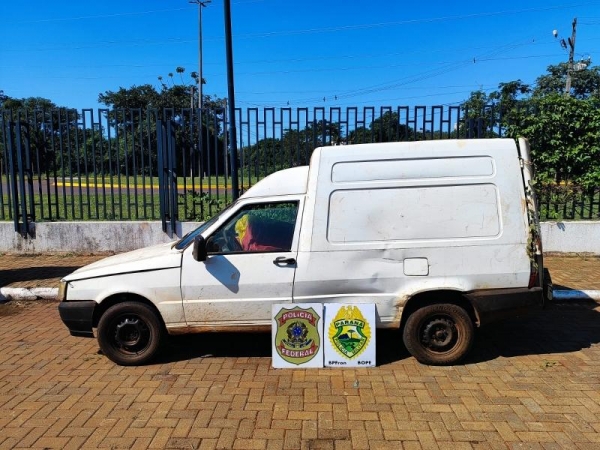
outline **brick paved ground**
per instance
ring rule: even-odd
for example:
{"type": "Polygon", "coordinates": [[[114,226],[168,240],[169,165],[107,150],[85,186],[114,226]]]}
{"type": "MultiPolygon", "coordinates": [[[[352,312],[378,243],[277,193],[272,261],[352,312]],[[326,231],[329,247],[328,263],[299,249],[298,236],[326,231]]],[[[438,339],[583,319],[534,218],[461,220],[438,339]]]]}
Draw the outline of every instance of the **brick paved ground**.
{"type": "Polygon", "coordinates": [[[39,255],[33,255],[5,254],[0,256],[0,287],[58,287],[58,281],[63,277],[84,265],[89,264],[103,258],[108,255],[47,254],[39,255]]]}
{"type": "MultiPolygon", "coordinates": [[[[481,331],[471,357],[462,365],[442,369],[420,365],[403,350],[397,333],[378,332],[378,368],[368,369],[272,370],[269,335],[203,335],[172,338],[162,358],[151,366],[127,368],[118,367],[99,354],[96,340],[71,337],[60,321],[55,302],[11,303],[0,306],[0,448],[113,448],[240,449],[436,449],[558,449],[563,448],[600,449],[600,306],[593,303],[555,304],[531,316],[500,322],[481,331]]],[[[0,285],[47,286],[84,261],[81,257],[29,258],[3,255],[0,285]]],[[[555,283],[578,289],[597,289],[599,258],[547,258],[555,283]]]]}
{"type": "Polygon", "coordinates": [[[551,273],[553,283],[555,288],[562,289],[600,290],[600,257],[594,256],[577,256],[575,255],[569,256],[557,254],[559,255],[544,256],[544,263],[551,273]]]}
{"type": "Polygon", "coordinates": [[[118,367],[99,354],[95,340],[70,337],[59,319],[55,302],[40,302],[21,305],[7,304],[0,307],[0,448],[161,448],[184,449],[508,449],[600,448],[600,307],[595,304],[555,305],[533,316],[506,321],[482,330],[471,356],[464,365],[439,368],[420,365],[402,350],[397,333],[378,333],[378,368],[367,369],[272,370],[269,335],[205,335],[171,338],[166,354],[154,365],[130,368],[118,367]]]}

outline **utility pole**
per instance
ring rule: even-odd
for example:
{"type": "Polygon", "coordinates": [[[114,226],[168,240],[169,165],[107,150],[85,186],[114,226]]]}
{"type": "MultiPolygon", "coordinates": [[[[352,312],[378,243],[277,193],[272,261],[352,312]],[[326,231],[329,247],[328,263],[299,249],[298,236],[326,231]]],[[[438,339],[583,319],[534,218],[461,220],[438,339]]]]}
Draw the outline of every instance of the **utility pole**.
{"type": "Polygon", "coordinates": [[[574,68],[574,60],[575,44],[576,36],[577,18],[574,18],[572,25],[572,36],[568,40],[568,44],[570,49],[569,52],[569,58],[568,65],[566,82],[565,91],[565,96],[570,96],[571,87],[572,79],[572,75],[574,68]]]}
{"type": "Polygon", "coordinates": [[[189,3],[196,4],[198,5],[198,12],[199,34],[198,60],[199,68],[199,80],[198,91],[199,95],[198,104],[198,108],[202,110],[203,104],[203,88],[202,84],[203,80],[203,62],[202,39],[202,8],[206,7],[212,0],[189,0],[189,3]]]}
{"type": "Polygon", "coordinates": [[[237,137],[235,113],[234,79],[233,72],[232,28],[231,27],[231,11],[230,0],[224,0],[224,16],[225,28],[226,50],[227,73],[228,89],[229,133],[230,155],[231,174],[232,186],[232,199],[236,201],[239,196],[238,166],[237,161],[237,137]]]}

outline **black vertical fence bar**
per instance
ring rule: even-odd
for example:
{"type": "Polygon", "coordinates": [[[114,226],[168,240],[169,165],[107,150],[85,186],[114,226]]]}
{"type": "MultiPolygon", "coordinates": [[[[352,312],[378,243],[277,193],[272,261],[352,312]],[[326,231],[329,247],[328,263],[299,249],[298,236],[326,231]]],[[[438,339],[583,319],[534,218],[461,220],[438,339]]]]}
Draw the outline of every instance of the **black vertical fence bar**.
{"type": "Polygon", "coordinates": [[[107,200],[106,171],[108,164],[105,151],[109,151],[108,146],[108,134],[110,130],[110,120],[109,111],[106,109],[102,109],[98,111],[99,121],[98,151],[100,164],[99,168],[100,174],[100,184],[98,184],[98,176],[95,175],[96,186],[100,186],[101,192],[101,196],[98,191],[98,187],[95,188],[96,195],[101,197],[102,201],[98,209],[102,208],[102,213],[98,212],[98,216],[106,219],[108,215],[107,212],[107,200]],[[102,126],[102,118],[104,118],[105,124],[104,129],[102,126]]]}
{"type": "Polygon", "coordinates": [[[7,141],[8,145],[8,174],[10,190],[12,191],[12,213],[14,228],[15,232],[21,232],[19,224],[20,217],[17,180],[17,174],[15,170],[16,147],[14,134],[15,124],[12,117],[7,130],[8,137],[7,141]]]}
{"type": "MultiPolygon", "coordinates": [[[[205,167],[206,178],[208,186],[207,193],[209,198],[213,198],[213,182],[212,184],[213,167],[216,167],[218,159],[216,156],[217,148],[209,146],[206,150],[207,155],[207,159],[205,167]]],[[[227,153],[228,145],[228,134],[225,130],[223,135],[225,153],[227,153]]],[[[227,108],[224,117],[224,130],[228,129],[228,120],[227,116],[228,112],[227,108]]],[[[209,207],[210,214],[212,214],[212,204],[209,207]]]]}
{"type": "Polygon", "coordinates": [[[169,200],[170,208],[169,215],[171,227],[169,237],[172,237],[174,232],[176,231],[176,223],[178,219],[178,209],[177,194],[178,190],[177,175],[177,162],[175,148],[176,144],[175,128],[173,120],[169,120],[167,123],[168,135],[168,139],[169,139],[167,148],[168,154],[168,174],[170,182],[169,190],[170,196],[169,200]]]}
{"type": "Polygon", "coordinates": [[[212,126],[211,120],[213,120],[209,114],[207,121],[205,118],[203,109],[199,109],[198,119],[198,151],[197,156],[198,160],[197,165],[198,169],[199,187],[199,196],[195,208],[199,207],[200,213],[200,217],[203,218],[210,212],[205,211],[205,204],[203,200],[204,196],[204,173],[205,169],[204,158],[206,154],[206,150],[211,144],[210,136],[208,135],[208,131],[212,126]],[[205,135],[205,129],[207,134],[205,135]]]}
{"type": "Polygon", "coordinates": [[[259,112],[258,108],[250,108],[247,110],[248,118],[248,145],[250,145],[250,142],[256,142],[250,147],[253,148],[251,165],[251,178],[259,178],[260,168],[260,161],[259,157],[260,153],[260,146],[258,137],[259,135],[259,112]],[[251,139],[253,135],[255,139],[251,139]]]}
{"type": "MultiPolygon", "coordinates": [[[[116,113],[120,115],[120,121],[118,118],[115,128],[115,176],[115,181],[117,188],[118,214],[118,219],[121,220],[123,219],[122,183],[121,178],[122,167],[121,158],[121,151],[125,145],[123,141],[126,134],[126,109],[121,109],[116,113]]],[[[115,200],[113,197],[113,203],[115,200]]]]}
{"type": "Polygon", "coordinates": [[[19,203],[21,220],[23,225],[22,235],[26,235],[28,231],[28,222],[27,199],[25,180],[28,169],[24,160],[26,157],[26,136],[23,135],[26,134],[28,125],[22,121],[20,114],[19,113],[15,127],[16,158],[18,175],[18,189],[20,201],[19,203]],[[22,133],[24,129],[26,133],[22,133]]]}
{"type": "Polygon", "coordinates": [[[249,119],[247,111],[245,117],[243,110],[240,108],[240,116],[237,123],[239,136],[238,141],[238,154],[240,159],[239,172],[240,194],[244,193],[248,187],[250,178],[248,165],[247,164],[247,158],[250,151],[249,125],[248,120],[249,119]]]}
{"type": "Polygon", "coordinates": [[[140,218],[139,213],[140,210],[139,205],[138,178],[139,171],[138,158],[136,155],[136,147],[141,149],[143,140],[142,134],[143,124],[142,112],[140,108],[132,110],[132,120],[134,124],[132,131],[132,161],[133,169],[134,213],[132,219],[137,220],[140,218]],[[137,141],[135,140],[137,135],[137,141]]]}
{"type": "Polygon", "coordinates": [[[77,201],[79,208],[79,215],[77,218],[81,220],[84,218],[83,211],[83,191],[82,170],[79,131],[79,116],[77,111],[70,111],[71,115],[69,121],[70,127],[73,131],[73,152],[75,161],[74,165],[77,182],[77,191],[78,195],[74,195],[71,200],[75,203],[77,201]]]}
{"type": "MultiPolygon", "coordinates": [[[[181,119],[180,125],[182,129],[183,142],[184,144],[178,150],[181,162],[181,174],[183,190],[181,195],[183,200],[179,203],[183,212],[178,216],[186,220],[191,216],[191,210],[188,215],[188,198],[192,198],[187,190],[193,191],[193,173],[191,172],[192,166],[191,162],[193,158],[193,148],[190,144],[192,141],[190,133],[192,132],[190,128],[193,123],[190,118],[190,110],[186,108],[182,112],[180,117],[181,119]],[[188,176],[190,185],[188,190],[188,176]]],[[[177,189],[179,189],[179,183],[177,183],[177,189]]],[[[177,173],[179,174],[179,169],[177,173]]]]}
{"type": "Polygon", "coordinates": [[[65,110],[65,120],[64,124],[65,130],[65,136],[67,155],[67,170],[69,174],[69,183],[68,183],[70,198],[69,196],[69,203],[71,212],[71,216],[74,220],[76,218],[75,205],[75,200],[74,202],[75,195],[73,169],[74,166],[73,161],[73,153],[71,141],[71,126],[69,114],[69,110],[65,110]]]}
{"type": "Polygon", "coordinates": [[[10,219],[12,209],[10,206],[10,181],[8,167],[8,161],[10,150],[8,141],[10,133],[10,121],[8,120],[6,111],[0,111],[0,129],[2,136],[2,147],[4,154],[2,158],[0,158],[0,219],[3,220],[10,219]],[[8,200],[5,204],[5,191],[8,193],[8,200]],[[4,183],[2,182],[5,178],[7,180],[6,189],[4,187],[4,183]]]}
{"type": "Polygon", "coordinates": [[[268,143],[266,129],[267,125],[267,110],[263,108],[262,115],[262,119],[257,122],[258,127],[257,138],[258,142],[263,142],[263,144],[259,146],[259,153],[257,156],[263,164],[263,168],[259,175],[261,177],[265,177],[269,172],[269,163],[268,158],[263,155],[268,155],[268,148],[267,150],[268,143]]]}
{"type": "MultiPolygon", "coordinates": [[[[83,152],[83,165],[84,179],[85,195],[84,197],[85,203],[86,217],[92,217],[92,203],[90,188],[90,173],[89,169],[90,165],[89,143],[94,140],[94,136],[93,131],[89,131],[87,123],[87,115],[92,115],[93,111],[89,109],[85,109],[81,111],[81,137],[83,152]]],[[[81,173],[80,178],[81,180],[81,173]]]]}
{"type": "MultiPolygon", "coordinates": [[[[33,194],[34,204],[32,210],[35,215],[35,204],[39,205],[39,218],[42,219],[45,217],[44,210],[44,205],[42,191],[41,159],[43,158],[44,142],[43,130],[44,116],[44,111],[35,110],[30,121],[33,131],[30,144],[33,148],[30,150],[32,159],[31,163],[32,175],[34,182],[37,180],[36,186],[37,190],[37,198],[40,200],[36,203],[33,194]]],[[[34,222],[38,217],[34,217],[34,222]]]]}
{"type": "Polygon", "coordinates": [[[59,205],[59,196],[57,178],[57,163],[58,153],[56,148],[57,144],[56,139],[57,129],[55,126],[56,122],[55,121],[56,116],[54,111],[50,111],[50,121],[49,125],[50,131],[50,148],[52,156],[51,163],[48,164],[47,173],[49,198],[48,204],[49,206],[49,220],[58,220],[60,216],[59,205]],[[50,180],[52,180],[52,185],[50,188],[50,180]],[[54,218],[52,212],[54,209],[54,218]]]}
{"type": "Polygon", "coordinates": [[[98,156],[96,143],[100,128],[99,124],[96,123],[94,114],[94,110],[90,109],[89,112],[89,149],[91,156],[91,175],[88,171],[87,180],[88,178],[88,187],[87,191],[89,199],[88,204],[90,209],[89,214],[90,218],[98,220],[99,216],[99,201],[97,177],[98,169],[98,156]]]}
{"type": "Polygon", "coordinates": [[[163,232],[167,232],[166,213],[166,209],[167,193],[165,189],[164,175],[164,156],[166,144],[165,126],[162,120],[156,120],[157,144],[157,164],[159,184],[159,208],[163,232]]]}
{"type": "MultiPolygon", "coordinates": [[[[108,160],[107,173],[104,173],[102,183],[104,186],[106,183],[106,177],[108,177],[110,194],[108,200],[110,208],[110,216],[111,220],[115,220],[115,210],[114,199],[115,193],[114,189],[113,166],[114,162],[113,155],[113,136],[112,138],[113,125],[115,130],[118,126],[118,111],[115,110],[112,117],[109,121],[107,129],[107,137],[106,141],[108,160]]],[[[109,213],[105,211],[105,216],[108,217],[109,213]]]]}
{"type": "MultiPolygon", "coordinates": [[[[123,142],[123,171],[125,187],[126,216],[122,215],[121,219],[125,218],[130,219],[132,218],[131,209],[131,203],[129,173],[130,151],[129,147],[134,131],[133,113],[132,110],[126,110],[124,113],[123,142]]],[[[123,182],[119,182],[119,186],[123,186],[123,182]]],[[[123,204],[122,198],[119,204],[123,204]]]]}
{"type": "MultiPolygon", "coordinates": [[[[223,147],[223,151],[225,154],[225,158],[221,158],[221,152],[218,145],[215,145],[211,154],[211,158],[213,163],[209,165],[209,174],[213,175],[215,180],[214,191],[214,197],[218,204],[220,200],[219,178],[221,173],[225,174],[225,167],[229,160],[229,138],[230,134],[226,131],[231,127],[231,122],[227,124],[224,130],[224,138],[225,144],[223,147]]],[[[213,186],[209,178],[208,186],[213,186]]],[[[231,120],[228,115],[227,116],[228,123],[231,120]]],[[[230,109],[227,109],[227,114],[229,113],[230,109]]]]}
{"type": "MultiPolygon", "coordinates": [[[[229,111],[226,107],[219,108],[219,115],[223,118],[219,120],[216,114],[212,114],[211,126],[212,131],[207,128],[206,133],[206,140],[210,140],[211,143],[206,150],[211,159],[208,160],[208,173],[211,173],[213,164],[211,160],[214,160],[214,167],[216,167],[218,174],[219,161],[218,154],[227,161],[229,160],[228,154],[229,144],[228,140],[229,138],[227,119],[229,111]],[[214,148],[214,156],[210,149],[211,147],[214,148]]],[[[220,208],[218,198],[216,203],[211,200],[213,199],[209,191],[208,197],[211,201],[208,202],[209,215],[214,215],[220,208]]],[[[212,189],[212,185],[209,180],[208,185],[208,190],[212,189]]]]}
{"type": "MultiPolygon", "coordinates": [[[[144,203],[145,207],[144,211],[146,215],[146,206],[150,206],[151,216],[152,219],[157,219],[156,213],[154,205],[155,199],[155,194],[154,189],[156,185],[154,182],[154,177],[155,171],[158,172],[158,157],[160,154],[160,143],[159,132],[160,128],[157,111],[153,110],[147,110],[146,127],[148,131],[147,136],[147,148],[148,152],[147,157],[147,163],[148,165],[147,172],[150,183],[149,195],[150,199],[149,204],[147,202],[145,188],[144,191],[144,203]],[[156,149],[152,144],[152,124],[155,124],[154,132],[156,136],[156,149]],[[152,155],[157,154],[157,167],[154,167],[152,160],[152,155]]],[[[144,178],[144,188],[146,186],[144,178]]],[[[159,181],[159,187],[160,185],[160,179],[159,181]]]]}
{"type": "Polygon", "coordinates": [[[26,177],[27,185],[26,184],[29,208],[26,212],[24,222],[26,225],[26,229],[29,233],[29,226],[30,222],[35,222],[36,219],[34,199],[33,178],[31,156],[31,126],[26,122],[20,127],[22,134],[22,147],[24,151],[24,167],[22,172],[21,170],[21,176],[26,177]]]}

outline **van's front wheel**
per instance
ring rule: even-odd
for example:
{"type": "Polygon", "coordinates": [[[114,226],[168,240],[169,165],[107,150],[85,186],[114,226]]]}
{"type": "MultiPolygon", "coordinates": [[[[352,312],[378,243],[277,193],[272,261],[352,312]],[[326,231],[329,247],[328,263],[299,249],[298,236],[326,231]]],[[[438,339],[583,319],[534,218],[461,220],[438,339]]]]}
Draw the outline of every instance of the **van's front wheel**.
{"type": "Polygon", "coordinates": [[[134,302],[123,302],[110,307],[101,317],[97,328],[99,346],[104,354],[111,360],[117,364],[127,366],[145,364],[155,357],[159,350],[165,335],[164,328],[156,313],[148,306],[142,303],[134,302]]]}
{"type": "Polygon", "coordinates": [[[474,338],[474,325],[467,312],[462,308],[453,304],[433,304],[421,308],[411,314],[407,320],[403,332],[403,341],[408,351],[421,363],[433,365],[447,365],[456,363],[466,356],[472,345],[474,338]]]}

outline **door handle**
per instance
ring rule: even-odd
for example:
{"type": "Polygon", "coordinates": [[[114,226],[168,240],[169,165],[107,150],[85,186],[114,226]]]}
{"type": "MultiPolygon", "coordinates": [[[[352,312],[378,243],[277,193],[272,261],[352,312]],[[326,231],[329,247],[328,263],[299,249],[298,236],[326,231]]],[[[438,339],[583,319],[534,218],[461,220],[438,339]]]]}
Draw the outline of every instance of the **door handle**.
{"type": "Polygon", "coordinates": [[[290,258],[283,256],[279,256],[281,257],[278,257],[272,262],[276,265],[291,265],[296,263],[296,262],[295,258],[290,258]]]}

